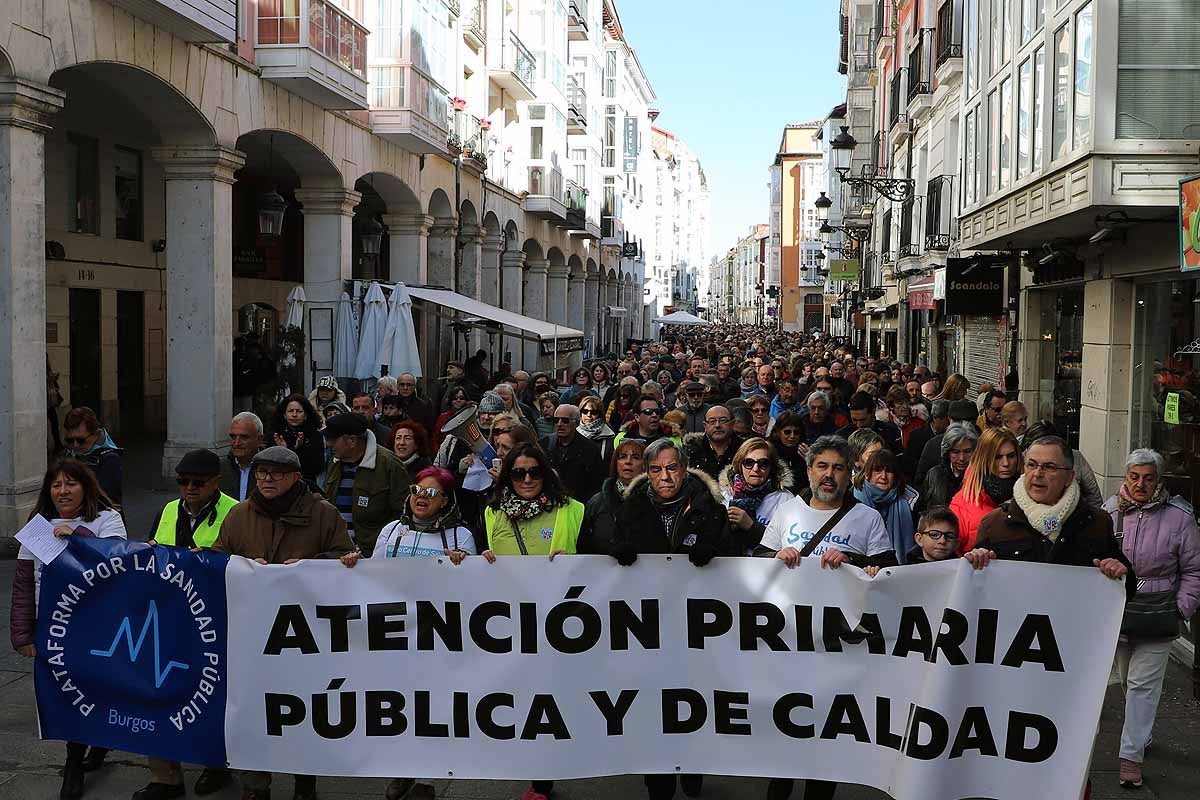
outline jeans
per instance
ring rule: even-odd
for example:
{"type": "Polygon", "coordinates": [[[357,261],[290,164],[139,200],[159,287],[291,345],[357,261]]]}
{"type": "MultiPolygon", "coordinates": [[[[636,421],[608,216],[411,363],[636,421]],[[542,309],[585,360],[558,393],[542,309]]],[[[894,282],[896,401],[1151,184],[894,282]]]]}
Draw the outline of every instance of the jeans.
{"type": "Polygon", "coordinates": [[[1172,640],[1151,640],[1147,641],[1119,641],[1116,652],[1117,668],[1125,694],[1125,720],[1121,735],[1120,758],[1140,763],[1144,760],[1145,746],[1151,735],[1169,658],[1172,640]]]}

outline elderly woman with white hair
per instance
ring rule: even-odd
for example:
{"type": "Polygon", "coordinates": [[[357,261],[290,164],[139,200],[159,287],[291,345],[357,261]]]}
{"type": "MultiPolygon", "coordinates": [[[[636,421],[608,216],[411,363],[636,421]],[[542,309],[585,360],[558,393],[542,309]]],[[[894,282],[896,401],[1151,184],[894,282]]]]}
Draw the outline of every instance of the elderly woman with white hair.
{"type": "Polygon", "coordinates": [[[1191,505],[1178,496],[1172,496],[1163,482],[1165,466],[1162,456],[1152,449],[1136,449],[1126,459],[1124,480],[1117,494],[1103,506],[1112,516],[1115,534],[1137,577],[1137,595],[1127,603],[1117,650],[1117,666],[1127,701],[1119,751],[1119,780],[1123,787],[1134,788],[1142,786],[1142,765],[1146,745],[1151,736],[1173,640],[1181,633],[1180,620],[1190,619],[1200,605],[1200,536],[1191,505]]]}

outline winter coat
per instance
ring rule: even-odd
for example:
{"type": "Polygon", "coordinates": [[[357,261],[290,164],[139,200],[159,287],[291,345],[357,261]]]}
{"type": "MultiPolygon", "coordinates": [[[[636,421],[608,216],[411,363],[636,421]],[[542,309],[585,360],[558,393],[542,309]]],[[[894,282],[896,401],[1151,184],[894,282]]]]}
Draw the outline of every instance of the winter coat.
{"type": "Polygon", "coordinates": [[[614,450],[627,438],[636,441],[642,441],[647,445],[660,438],[669,438],[677,444],[682,444],[679,434],[671,423],[664,421],[660,423],[660,432],[655,436],[644,440],[639,433],[638,422],[634,419],[624,425],[616,435],[613,444],[614,450]]]}
{"type": "MultiPolygon", "coordinates": [[[[585,437],[594,444],[598,448],[600,455],[600,461],[605,474],[608,474],[611,466],[614,449],[614,442],[616,434],[608,425],[604,424],[601,428],[600,432],[590,437],[585,437]]],[[[579,435],[584,436],[580,431],[579,435]]]]}
{"type": "Polygon", "coordinates": [[[629,544],[640,554],[664,553],[687,554],[695,547],[710,547],[720,556],[740,555],[737,543],[730,531],[726,511],[720,489],[715,481],[697,470],[689,469],[680,491],[685,496],[669,533],[663,532],[658,511],[650,497],[651,489],[647,475],[638,476],[626,489],[623,503],[617,515],[616,545],[629,544]]]}
{"type": "Polygon", "coordinates": [[[1117,509],[1117,496],[1106,501],[1104,509],[1113,521],[1116,538],[1142,584],[1139,590],[1146,592],[1177,590],[1176,604],[1183,619],[1190,619],[1200,606],[1200,536],[1191,505],[1181,498],[1173,497],[1148,511],[1132,510],[1122,516],[1117,509]]]}
{"type": "Polygon", "coordinates": [[[827,414],[822,423],[818,424],[813,422],[809,415],[806,412],[803,417],[803,441],[806,445],[810,445],[822,436],[835,435],[838,431],[839,426],[832,414],[827,414]]]}
{"type": "MultiPolygon", "coordinates": [[[[745,554],[750,554],[760,543],[767,526],[778,507],[795,496],[796,487],[794,474],[791,469],[781,462],[779,475],[777,479],[773,476],[772,481],[776,489],[764,498],[756,511],[752,525],[749,530],[730,525],[731,534],[737,539],[745,554]]],[[[724,505],[728,509],[734,493],[733,486],[734,473],[732,463],[720,471],[718,483],[721,490],[724,505]]]]}
{"type": "MultiPolygon", "coordinates": [[[[12,588],[12,596],[10,610],[10,640],[14,650],[35,642],[37,614],[42,571],[45,565],[23,545],[19,548],[12,588]]],[[[126,528],[119,512],[110,508],[101,511],[94,520],[86,521],[78,517],[70,520],[57,518],[50,520],[51,526],[67,525],[79,533],[75,535],[92,535],[98,538],[127,538],[126,528]]]]}
{"type": "MultiPolygon", "coordinates": [[[[954,495],[950,503],[950,509],[958,519],[959,527],[959,536],[957,552],[961,555],[977,546],[976,541],[977,531],[983,519],[998,507],[987,493],[981,489],[978,498],[973,501],[967,498],[961,487],[954,495]]],[[[964,474],[963,482],[970,473],[968,469],[964,474]]]]}
{"type": "MultiPolygon", "coordinates": [[[[880,435],[893,453],[899,454],[903,451],[900,429],[890,422],[873,420],[870,429],[880,435]]],[[[851,423],[837,430],[836,435],[846,439],[858,429],[851,423]]]]}
{"type": "Polygon", "coordinates": [[[579,554],[610,554],[616,534],[618,513],[624,501],[623,493],[619,490],[616,478],[607,478],[600,491],[587,501],[577,547],[579,554]]]}
{"type": "Polygon", "coordinates": [[[413,528],[414,523],[411,517],[406,515],[384,527],[377,538],[371,558],[387,558],[435,555],[440,555],[446,550],[461,550],[471,555],[478,555],[479,549],[471,530],[464,526],[457,507],[452,504],[446,507],[432,526],[432,530],[420,531],[413,528]],[[435,548],[421,547],[425,538],[434,538],[435,548]]]}
{"type": "Polygon", "coordinates": [[[253,498],[239,503],[227,515],[212,550],[253,559],[261,558],[272,564],[282,564],[289,559],[335,559],[355,549],[347,533],[346,525],[336,508],[319,495],[301,490],[289,508],[275,520],[253,498]]]}
{"type": "MultiPolygon", "coordinates": [[[[326,404],[321,404],[318,399],[317,393],[317,389],[314,388],[309,394],[307,399],[315,410],[323,415],[323,411],[326,404]]],[[[329,403],[337,402],[349,407],[349,403],[343,390],[339,387],[336,391],[336,395],[329,403]]]]}
{"type": "Polygon", "coordinates": [[[780,395],[777,394],[772,401],[769,411],[770,418],[774,420],[784,412],[789,412],[799,414],[805,412],[806,408],[802,400],[798,399],[794,400],[791,404],[783,404],[780,399],[780,395]]]}
{"type": "Polygon", "coordinates": [[[714,406],[709,403],[702,403],[699,408],[694,411],[686,406],[680,407],[685,414],[685,421],[681,433],[685,434],[696,433],[703,433],[705,429],[704,425],[706,413],[714,406]]]}
{"type": "MultiPolygon", "coordinates": [[[[379,533],[383,526],[400,517],[406,507],[411,480],[402,462],[392,453],[378,446],[373,433],[368,430],[366,448],[353,480],[352,511],[355,543],[364,554],[372,553],[379,533]]],[[[327,467],[322,483],[321,492],[330,504],[336,504],[342,472],[340,460],[334,458],[327,467]]]]}
{"type": "Polygon", "coordinates": [[[584,504],[600,489],[606,470],[600,459],[600,451],[596,444],[576,433],[566,445],[559,445],[557,434],[541,440],[541,446],[561,480],[567,493],[573,498],[584,504]]]}
{"type": "Polygon", "coordinates": [[[584,513],[584,506],[576,500],[568,499],[565,504],[548,510],[528,520],[515,521],[498,508],[491,505],[486,506],[483,511],[486,532],[487,546],[497,556],[523,556],[517,536],[521,536],[529,555],[546,555],[558,551],[575,555],[584,513]]]}
{"type": "Polygon", "coordinates": [[[1105,501],[1093,469],[1079,450],[1073,451],[1074,469],[1081,493],[1081,502],[1098,509],[1104,506],[1105,501]]]}
{"type": "Polygon", "coordinates": [[[1095,559],[1117,558],[1129,568],[1126,578],[1127,597],[1132,598],[1136,593],[1137,580],[1133,568],[1114,535],[1112,518],[1101,510],[1095,509],[1080,502],[1073,513],[1067,518],[1056,541],[1052,541],[1033,528],[1015,500],[1009,500],[986,515],[979,525],[974,547],[992,549],[1000,559],[1075,566],[1092,567],[1095,559]]]}
{"type": "Polygon", "coordinates": [[[684,444],[690,468],[701,471],[711,479],[717,479],[725,468],[731,465],[735,454],[746,439],[734,433],[730,433],[730,440],[724,452],[718,456],[712,447],[710,442],[704,433],[698,434],[690,434],[684,437],[684,444]]]}
{"type": "Polygon", "coordinates": [[[117,447],[106,429],[101,428],[95,445],[85,453],[78,453],[68,448],[66,455],[87,465],[96,477],[101,488],[113,503],[118,507],[122,505],[123,485],[123,450],[117,447]]]}
{"type": "Polygon", "coordinates": [[[952,500],[961,488],[964,476],[955,477],[947,462],[936,466],[927,473],[921,493],[920,510],[943,506],[950,506],[952,500]]]}

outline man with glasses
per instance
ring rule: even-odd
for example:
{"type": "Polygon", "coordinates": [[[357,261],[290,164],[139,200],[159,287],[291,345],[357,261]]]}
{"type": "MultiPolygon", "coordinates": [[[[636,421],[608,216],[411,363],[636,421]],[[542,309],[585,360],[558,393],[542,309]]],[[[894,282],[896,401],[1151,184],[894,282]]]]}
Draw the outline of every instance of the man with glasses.
{"type": "Polygon", "coordinates": [[[600,489],[606,470],[601,461],[599,447],[576,431],[582,417],[577,406],[563,403],[557,406],[553,415],[554,434],[541,440],[541,446],[547,454],[550,463],[558,474],[567,493],[574,499],[585,504],[600,489]]]}
{"type": "Polygon", "coordinates": [[[370,557],[380,531],[387,523],[399,518],[405,509],[410,481],[407,471],[399,458],[378,443],[363,416],[354,413],[335,416],[326,423],[323,435],[334,456],[327,467],[321,486],[325,498],[336,507],[346,524],[348,534],[365,556],[370,557]]]}
{"type": "Polygon", "coordinates": [[[241,412],[233,417],[229,431],[230,448],[228,454],[221,461],[221,491],[239,502],[248,498],[255,487],[255,482],[251,463],[254,456],[263,446],[263,425],[261,419],[253,412],[241,412]]]}
{"type": "Polygon", "coordinates": [[[685,382],[679,390],[685,399],[682,408],[686,417],[681,434],[702,433],[705,429],[705,415],[712,406],[704,401],[705,386],[697,380],[690,380],[685,382]]]}
{"type": "Polygon", "coordinates": [[[732,415],[726,406],[718,405],[710,408],[704,414],[704,434],[687,436],[685,440],[688,462],[693,469],[701,471],[711,478],[716,480],[723,469],[732,463],[733,457],[745,439],[732,431],[732,415]]]}
{"type": "Polygon", "coordinates": [[[403,373],[397,377],[397,395],[400,399],[404,415],[422,424],[428,431],[433,429],[436,418],[432,404],[417,395],[417,382],[414,375],[407,373],[403,373]]]}
{"type": "MultiPolygon", "coordinates": [[[[301,478],[299,457],[286,447],[272,446],[254,455],[253,464],[257,486],[247,500],[237,504],[228,513],[212,548],[216,552],[238,555],[260,564],[293,564],[306,559],[337,559],[354,550],[343,520],[335,507],[307,489],[301,478]]],[[[270,800],[271,773],[239,771],[243,800],[270,800]]],[[[293,800],[316,800],[316,777],[309,775],[296,775],[293,800]]],[[[356,415],[340,415],[360,420],[356,415]]]]}
{"type": "Polygon", "coordinates": [[[977,418],[976,425],[981,432],[989,428],[1003,428],[1002,412],[1004,407],[1008,402],[1007,397],[1002,391],[989,391],[985,397],[982,412],[977,418]]]}
{"type": "MultiPolygon", "coordinates": [[[[626,439],[642,442],[647,445],[654,441],[667,435],[662,426],[662,417],[665,412],[657,398],[644,396],[639,399],[637,405],[636,417],[621,430],[614,439],[614,450],[626,439]]],[[[678,442],[678,437],[672,437],[678,442]]]]}
{"type": "MultiPolygon", "coordinates": [[[[208,450],[195,450],[185,454],[176,467],[180,498],[167,503],[151,525],[149,544],[192,549],[212,548],[226,518],[238,501],[220,491],[222,465],[220,457],[208,450]]],[[[185,795],[183,772],[179,762],[149,757],[150,783],[133,794],[133,800],[164,800],[185,795]]],[[[229,770],[205,767],[193,788],[199,797],[216,792],[231,780],[229,770]]]]}
{"type": "Polygon", "coordinates": [[[1056,436],[1046,436],[1035,440],[1025,453],[1023,477],[1014,484],[1013,498],[986,515],[980,523],[974,548],[964,554],[978,570],[996,558],[1053,564],[1095,567],[1112,579],[1125,578],[1129,599],[1136,593],[1136,581],[1130,564],[1115,536],[1111,515],[1080,501],[1081,493],[1074,469],[1074,452],[1064,440],[1056,436]]]}

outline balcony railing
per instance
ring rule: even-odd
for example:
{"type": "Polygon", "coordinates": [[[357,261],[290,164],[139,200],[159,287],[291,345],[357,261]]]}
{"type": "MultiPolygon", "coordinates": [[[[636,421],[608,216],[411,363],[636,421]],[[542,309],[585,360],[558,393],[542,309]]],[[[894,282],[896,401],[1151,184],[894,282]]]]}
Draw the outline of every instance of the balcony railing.
{"type": "Polygon", "coordinates": [[[961,20],[955,20],[955,0],[948,0],[939,8],[937,22],[937,51],[936,66],[941,66],[948,58],[962,58],[961,29],[961,20]]]}
{"type": "Polygon", "coordinates": [[[486,169],[488,144],[487,133],[480,118],[461,111],[449,113],[447,146],[452,154],[460,153],[466,158],[478,165],[482,169],[486,169]]]}
{"type": "Polygon", "coordinates": [[[889,128],[894,126],[901,120],[900,108],[902,97],[901,89],[903,84],[902,79],[902,71],[898,69],[893,76],[891,82],[889,96],[889,109],[888,114],[889,128]]]}
{"type": "Polygon", "coordinates": [[[923,35],[918,41],[917,47],[908,56],[908,87],[907,98],[910,102],[921,94],[930,94],[932,90],[931,81],[926,65],[925,53],[926,53],[925,39],[923,35]]]}
{"type": "Polygon", "coordinates": [[[563,185],[563,176],[560,170],[541,166],[530,166],[528,173],[529,186],[528,190],[530,195],[549,197],[561,202],[564,198],[563,185]]]}
{"type": "Polygon", "coordinates": [[[413,153],[440,153],[452,127],[450,123],[449,101],[447,91],[412,65],[386,65],[370,67],[371,124],[377,134],[400,144],[413,153]]]}
{"type": "Polygon", "coordinates": [[[925,250],[928,252],[936,251],[941,252],[948,251],[951,244],[951,236],[948,234],[930,234],[925,237],[925,250]]]}
{"type": "Polygon", "coordinates": [[[486,40],[485,16],[484,11],[485,0],[467,0],[465,16],[460,17],[460,21],[466,34],[473,36],[481,46],[486,40]]]}
{"type": "Polygon", "coordinates": [[[510,33],[509,39],[505,44],[503,51],[503,62],[504,68],[514,73],[516,77],[532,90],[535,82],[536,61],[530,50],[522,42],[515,33],[510,33]]]}
{"type": "Polygon", "coordinates": [[[586,218],[588,190],[569,179],[565,181],[564,202],[567,208],[569,218],[575,216],[580,220],[586,218]]]}
{"type": "Polygon", "coordinates": [[[587,0],[569,0],[568,9],[568,36],[570,40],[582,41],[588,38],[588,9],[587,0]]]}

